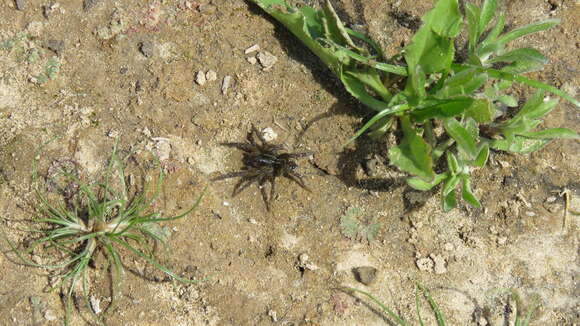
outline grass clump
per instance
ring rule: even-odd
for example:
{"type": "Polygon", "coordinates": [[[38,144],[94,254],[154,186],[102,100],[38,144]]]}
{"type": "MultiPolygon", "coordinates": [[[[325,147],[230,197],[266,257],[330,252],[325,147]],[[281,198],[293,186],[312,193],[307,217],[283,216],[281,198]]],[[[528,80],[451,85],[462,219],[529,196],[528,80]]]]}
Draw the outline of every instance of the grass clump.
{"type": "Polygon", "coordinates": [[[457,0],[436,0],[433,9],[422,16],[422,24],[406,47],[392,58],[385,58],[379,45],[361,32],[346,27],[341,21],[328,0],[320,11],[309,7],[294,8],[282,0],[250,0],[285,26],[330,68],[341,81],[348,92],[376,113],[351,139],[357,138],[366,132],[372,137],[378,137],[389,131],[400,131],[401,136],[397,146],[389,147],[388,156],[391,164],[412,175],[406,182],[413,188],[426,191],[442,183],[442,207],[446,212],[456,207],[458,197],[475,207],[481,206],[471,187],[471,170],[486,166],[491,149],[515,153],[528,153],[538,150],[555,138],[579,139],[577,132],[564,128],[536,130],[546,115],[556,107],[558,100],[546,97],[546,92],[562,97],[578,107],[580,103],[575,98],[552,86],[524,77],[523,73],[540,70],[548,60],[538,50],[531,48],[508,49],[508,43],[526,35],[546,30],[558,24],[560,20],[550,19],[506,31],[504,14],[496,14],[497,0],[483,0],[481,6],[466,2],[463,14],[457,0]],[[539,90],[521,106],[520,99],[508,94],[514,83],[530,86],[539,90]],[[457,55],[455,45],[464,26],[467,40],[461,55],[457,55]]]}
{"type": "Polygon", "coordinates": [[[158,262],[154,255],[155,243],[164,244],[167,236],[159,223],[183,218],[195,209],[199,204],[201,197],[187,210],[178,216],[164,217],[154,209],[160,190],[164,175],[160,165],[156,183],[153,190],[147,188],[146,181],[141,188],[128,183],[123,161],[117,156],[117,145],[115,145],[102,179],[91,182],[82,181],[71,168],[60,167],[59,171],[50,174],[46,183],[40,182],[37,171],[38,154],[33,163],[33,182],[38,202],[36,206],[37,216],[31,220],[34,227],[28,230],[33,234],[33,239],[22,244],[23,249],[8,239],[3,230],[0,234],[11,248],[11,252],[15,254],[23,264],[53,271],[58,281],[50,289],[60,288],[65,308],[65,325],[70,322],[70,316],[77,299],[84,299],[91,318],[100,324],[118,300],[118,295],[125,272],[123,257],[130,254],[147,262],[174,280],[185,283],[194,283],[200,281],[179,276],[158,262]],[[106,257],[106,268],[110,276],[110,304],[101,311],[90,302],[90,267],[95,264],[99,251],[106,257]],[[45,253],[40,262],[31,259],[31,254],[45,253]],[[58,195],[56,200],[52,200],[55,191],[58,195]],[[56,190],[48,192],[46,186],[56,190]]]}
{"type": "MultiPolygon", "coordinates": [[[[510,296],[515,306],[515,318],[512,324],[510,321],[510,315],[506,314],[503,325],[525,326],[529,326],[532,320],[534,314],[540,306],[537,302],[526,309],[520,297],[515,290],[511,290],[510,296]]],[[[434,316],[438,326],[446,326],[445,318],[438,305],[431,295],[429,289],[417,283],[415,294],[416,312],[418,321],[420,326],[425,326],[420,311],[421,307],[420,302],[422,297],[426,300],[434,316]]],[[[389,320],[393,325],[402,326],[406,326],[415,325],[406,321],[399,315],[394,312],[377,298],[368,292],[354,288],[344,288],[344,291],[354,294],[360,294],[365,297],[378,306],[383,313],[388,316],[389,320]]],[[[484,317],[490,326],[493,326],[488,309],[484,309],[484,317]]],[[[507,306],[506,309],[512,309],[507,306]]]]}

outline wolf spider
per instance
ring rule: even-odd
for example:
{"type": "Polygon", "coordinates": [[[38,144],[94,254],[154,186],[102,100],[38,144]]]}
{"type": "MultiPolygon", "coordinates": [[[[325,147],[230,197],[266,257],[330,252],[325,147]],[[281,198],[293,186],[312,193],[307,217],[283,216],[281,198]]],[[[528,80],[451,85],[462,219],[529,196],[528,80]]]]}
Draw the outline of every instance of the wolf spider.
{"type": "Polygon", "coordinates": [[[305,190],[310,191],[304,182],[302,176],[296,171],[298,166],[294,159],[312,155],[312,153],[288,153],[282,152],[283,146],[268,143],[253,125],[252,130],[247,137],[247,142],[243,143],[221,143],[225,146],[234,147],[243,151],[243,162],[244,166],[241,171],[228,173],[214,178],[213,181],[222,180],[237,177],[241,178],[235,186],[233,192],[232,197],[234,197],[253,184],[257,183],[267,210],[270,211],[270,203],[276,193],[276,178],[282,176],[293,181],[305,190]],[[270,194],[269,197],[264,186],[266,182],[270,182],[270,194]]]}

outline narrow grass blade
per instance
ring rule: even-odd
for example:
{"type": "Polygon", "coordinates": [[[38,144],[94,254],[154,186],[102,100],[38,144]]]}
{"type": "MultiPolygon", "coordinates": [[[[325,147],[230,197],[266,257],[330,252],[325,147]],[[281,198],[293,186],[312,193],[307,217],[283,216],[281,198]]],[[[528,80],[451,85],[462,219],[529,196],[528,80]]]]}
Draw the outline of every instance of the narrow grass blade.
{"type": "Polygon", "coordinates": [[[402,318],[393,312],[386,306],[372,295],[369,293],[358,289],[352,288],[346,288],[344,289],[353,292],[359,293],[365,296],[380,307],[383,311],[399,325],[402,326],[409,326],[402,318]]]}

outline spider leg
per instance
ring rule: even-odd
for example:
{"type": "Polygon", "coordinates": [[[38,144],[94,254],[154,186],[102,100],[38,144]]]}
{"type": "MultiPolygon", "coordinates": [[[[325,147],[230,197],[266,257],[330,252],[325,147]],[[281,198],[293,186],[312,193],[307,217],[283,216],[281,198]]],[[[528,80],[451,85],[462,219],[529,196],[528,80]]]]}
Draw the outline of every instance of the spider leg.
{"type": "Polygon", "coordinates": [[[283,156],[286,158],[290,159],[295,158],[299,158],[306,157],[310,156],[314,154],[313,152],[304,152],[302,153],[287,153],[280,155],[281,157],[283,156]]]}
{"type": "Polygon", "coordinates": [[[271,202],[274,198],[275,194],[275,177],[273,174],[269,179],[271,185],[270,194],[270,200],[271,202]]]}
{"type": "Polygon", "coordinates": [[[283,174],[286,178],[287,178],[293,181],[299,185],[299,186],[308,191],[311,192],[311,191],[306,185],[301,175],[295,172],[290,172],[288,171],[283,174]]]}
{"type": "Polygon", "coordinates": [[[257,177],[256,175],[252,175],[250,176],[246,176],[241,179],[240,180],[234,187],[233,194],[232,192],[232,197],[236,196],[246,189],[251,185],[257,181],[257,177]]]}
{"type": "Polygon", "coordinates": [[[238,177],[242,177],[246,176],[251,173],[251,171],[243,170],[242,171],[232,172],[221,175],[210,180],[213,181],[218,181],[226,179],[238,177]]]}
{"type": "Polygon", "coordinates": [[[250,153],[255,152],[255,149],[253,145],[252,144],[244,143],[230,142],[226,142],[228,143],[220,143],[220,145],[228,147],[231,147],[239,149],[245,152],[250,153]]]}
{"type": "Polygon", "coordinates": [[[271,198],[268,198],[266,190],[264,187],[264,185],[267,180],[267,176],[262,176],[259,183],[259,186],[263,200],[265,203],[267,212],[268,211],[270,211],[270,202],[271,198]]]}

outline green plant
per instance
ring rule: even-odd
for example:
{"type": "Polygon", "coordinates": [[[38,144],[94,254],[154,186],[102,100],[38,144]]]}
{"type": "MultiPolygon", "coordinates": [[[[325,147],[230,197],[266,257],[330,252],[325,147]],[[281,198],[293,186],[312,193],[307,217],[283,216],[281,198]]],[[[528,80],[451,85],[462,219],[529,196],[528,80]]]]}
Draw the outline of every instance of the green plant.
{"type": "MultiPolygon", "coordinates": [[[[417,317],[420,325],[423,326],[425,325],[420,313],[420,297],[423,296],[428,303],[435,317],[438,326],[445,326],[445,319],[438,305],[431,295],[429,290],[420,284],[416,284],[415,299],[417,317]]],[[[514,322],[514,326],[529,326],[533,315],[540,305],[536,303],[532,305],[532,307],[526,311],[523,308],[523,303],[516,291],[512,290],[511,293],[511,298],[515,304],[516,316],[514,322]]],[[[401,316],[396,314],[378,299],[370,293],[354,288],[344,288],[344,290],[353,293],[359,293],[366,297],[379,306],[382,311],[394,322],[394,325],[405,326],[412,325],[405,321],[401,316]]],[[[506,316],[505,324],[509,324],[509,316],[506,316]]],[[[489,321],[489,317],[485,317],[489,321]]]]}
{"type": "Polygon", "coordinates": [[[467,2],[465,9],[467,24],[463,24],[463,17],[456,0],[437,0],[433,9],[422,17],[423,23],[410,42],[399,54],[386,61],[378,44],[364,34],[344,26],[328,0],[320,11],[307,6],[297,9],[290,6],[283,0],[250,0],[285,26],[327,65],[337,76],[350,94],[377,113],[353,136],[352,140],[368,131],[371,137],[377,137],[388,131],[400,128],[403,137],[397,145],[388,150],[389,163],[414,176],[406,180],[410,186],[419,190],[428,190],[443,183],[442,204],[446,212],[457,206],[458,191],[465,201],[476,207],[482,206],[471,188],[470,171],[485,166],[492,149],[517,153],[528,153],[538,150],[555,138],[579,139],[577,133],[564,127],[534,131],[541,123],[543,117],[556,107],[558,100],[545,98],[545,92],[554,93],[579,107],[579,102],[568,94],[552,86],[521,76],[522,73],[538,70],[548,61],[540,52],[532,48],[506,49],[508,43],[523,36],[548,29],[559,23],[555,18],[504,32],[505,17],[501,14],[496,17],[496,0],[484,0],[481,7],[467,2]],[[517,99],[506,93],[514,82],[540,89],[520,108],[517,99]],[[466,60],[456,58],[455,43],[464,25],[467,29],[466,60]]]}
{"type": "Polygon", "coordinates": [[[350,207],[340,219],[340,223],[341,233],[346,237],[350,239],[355,240],[361,241],[366,240],[369,244],[375,239],[378,234],[380,228],[380,224],[370,219],[366,221],[361,222],[359,218],[362,214],[361,209],[354,207],[350,207]]]}
{"type": "Polygon", "coordinates": [[[38,154],[33,162],[32,177],[38,202],[36,208],[38,216],[31,220],[36,227],[29,230],[36,236],[21,249],[7,237],[4,231],[0,229],[0,235],[5,240],[22,263],[31,266],[56,271],[59,280],[51,289],[61,288],[65,307],[65,324],[69,323],[74,299],[79,293],[86,301],[86,305],[95,321],[101,323],[106,314],[116,303],[116,297],[124,277],[124,267],[121,257],[130,253],[154,266],[175,280],[186,283],[193,283],[198,281],[178,276],[154,258],[154,243],[158,242],[165,245],[167,235],[158,223],[184,218],[200,203],[201,195],[192,207],[180,215],[172,217],[163,217],[153,209],[164,177],[160,165],[156,185],[150,196],[146,184],[132,191],[132,186],[126,182],[125,167],[121,159],[117,155],[116,144],[102,180],[85,183],[71,171],[63,167],[50,178],[46,186],[56,189],[58,200],[50,200],[49,196],[55,194],[42,189],[39,183],[37,170],[38,154]],[[107,267],[112,280],[110,296],[111,302],[105,310],[99,314],[91,304],[89,298],[89,264],[95,263],[99,251],[107,258],[107,267]],[[42,259],[45,263],[38,263],[38,259],[32,260],[27,257],[40,252],[47,253],[42,259]]]}

